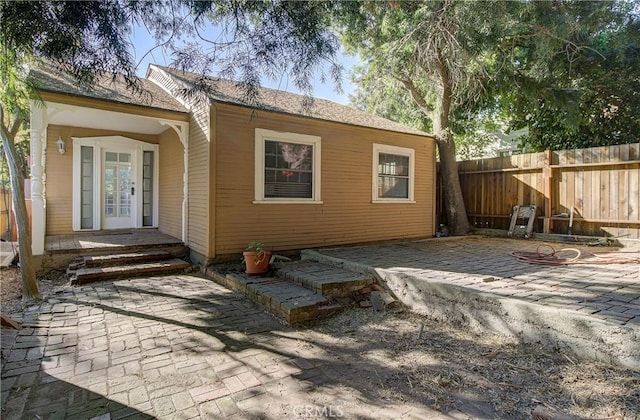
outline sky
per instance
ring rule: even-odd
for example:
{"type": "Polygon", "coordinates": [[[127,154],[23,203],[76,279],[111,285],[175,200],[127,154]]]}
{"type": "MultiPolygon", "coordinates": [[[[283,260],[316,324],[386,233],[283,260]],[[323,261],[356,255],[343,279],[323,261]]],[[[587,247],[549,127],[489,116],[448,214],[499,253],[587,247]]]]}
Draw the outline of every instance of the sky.
{"type": "MultiPolygon", "coordinates": [[[[344,68],[342,84],[342,93],[337,93],[334,83],[328,77],[323,84],[320,77],[321,71],[316,72],[313,84],[313,96],[317,98],[327,99],[342,104],[348,104],[350,94],[354,92],[355,87],[350,80],[350,75],[353,68],[359,61],[356,57],[340,54],[338,60],[344,68]]],[[[164,53],[161,48],[152,49],[157,44],[151,35],[146,29],[140,27],[135,27],[132,37],[132,41],[134,48],[136,63],[140,63],[137,68],[137,75],[144,78],[149,64],[169,65],[171,61],[171,57],[164,53]]],[[[262,86],[297,93],[302,93],[295,89],[292,82],[288,78],[286,74],[281,79],[276,81],[266,78],[261,79],[262,86]]],[[[328,66],[324,73],[328,74],[328,66]]]]}

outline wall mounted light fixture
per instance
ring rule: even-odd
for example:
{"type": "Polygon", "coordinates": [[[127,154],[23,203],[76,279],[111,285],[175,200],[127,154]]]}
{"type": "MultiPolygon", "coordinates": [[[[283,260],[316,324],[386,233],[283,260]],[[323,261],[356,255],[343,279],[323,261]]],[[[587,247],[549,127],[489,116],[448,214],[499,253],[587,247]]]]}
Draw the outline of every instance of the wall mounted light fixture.
{"type": "Polygon", "coordinates": [[[66,151],[66,144],[64,140],[59,136],[59,137],[56,143],[58,152],[62,155],[64,155],[66,151]]]}

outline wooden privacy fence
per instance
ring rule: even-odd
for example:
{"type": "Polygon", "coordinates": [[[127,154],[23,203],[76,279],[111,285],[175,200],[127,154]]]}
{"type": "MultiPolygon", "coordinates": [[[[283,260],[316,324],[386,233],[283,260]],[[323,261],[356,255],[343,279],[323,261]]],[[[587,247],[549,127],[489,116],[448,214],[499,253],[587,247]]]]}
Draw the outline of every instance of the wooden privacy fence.
{"type": "MultiPolygon", "coordinates": [[[[567,234],[572,212],[573,216],[572,234],[582,235],[622,237],[640,240],[640,143],[621,145],[517,155],[458,162],[458,168],[462,191],[469,219],[474,227],[508,229],[512,206],[534,204],[538,207],[535,232],[567,234]]],[[[441,223],[446,223],[442,209],[442,189],[439,181],[438,213],[441,223]]]]}

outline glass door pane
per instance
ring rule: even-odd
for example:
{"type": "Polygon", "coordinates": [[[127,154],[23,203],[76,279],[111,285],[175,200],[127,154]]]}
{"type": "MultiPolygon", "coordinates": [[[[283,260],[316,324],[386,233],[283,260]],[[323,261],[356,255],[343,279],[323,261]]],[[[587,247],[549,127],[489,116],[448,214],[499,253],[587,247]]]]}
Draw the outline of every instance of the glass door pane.
{"type": "Polygon", "coordinates": [[[132,206],[132,178],[133,174],[131,153],[127,153],[105,152],[104,173],[104,213],[107,220],[107,228],[124,227],[130,227],[134,225],[131,212],[132,206]],[[109,222],[108,219],[121,219],[117,224],[109,222]]]}
{"type": "Polygon", "coordinates": [[[154,152],[150,151],[143,151],[143,182],[142,191],[143,195],[142,199],[143,205],[142,213],[143,222],[143,226],[153,226],[153,188],[154,156],[154,152]]]}
{"type": "Polygon", "coordinates": [[[92,146],[81,146],[81,160],[80,175],[81,179],[80,204],[81,229],[93,229],[94,225],[93,211],[94,209],[93,202],[94,204],[94,180],[93,174],[94,168],[93,155],[94,151],[92,146]]]}

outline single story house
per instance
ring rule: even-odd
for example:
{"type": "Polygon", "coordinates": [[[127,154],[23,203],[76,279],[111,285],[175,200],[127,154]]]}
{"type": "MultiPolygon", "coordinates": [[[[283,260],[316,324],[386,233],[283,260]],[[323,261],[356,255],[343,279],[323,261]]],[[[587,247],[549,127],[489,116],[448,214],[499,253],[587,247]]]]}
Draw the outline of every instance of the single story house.
{"type": "Polygon", "coordinates": [[[432,136],[389,120],[318,98],[311,107],[304,107],[304,96],[260,87],[252,103],[246,100],[246,91],[233,82],[151,65],[145,78],[140,79],[141,92],[132,93],[120,79],[109,80],[90,90],[79,88],[70,76],[43,69],[33,71],[43,103],[34,101],[31,108],[32,200],[32,237],[34,256],[44,255],[45,236],[122,229],[155,229],[185,242],[194,261],[205,264],[242,251],[250,241],[261,241],[270,249],[278,251],[396,239],[431,237],[435,232],[435,143],[432,136]]]}

